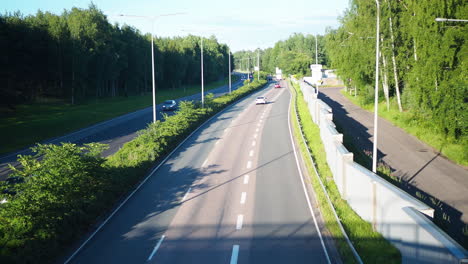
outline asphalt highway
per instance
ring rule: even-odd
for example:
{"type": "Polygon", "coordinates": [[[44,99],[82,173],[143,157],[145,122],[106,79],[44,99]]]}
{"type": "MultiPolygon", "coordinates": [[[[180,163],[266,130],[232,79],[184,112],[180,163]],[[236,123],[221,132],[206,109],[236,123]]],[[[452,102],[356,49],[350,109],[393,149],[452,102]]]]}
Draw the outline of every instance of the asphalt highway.
{"type": "MultiPolygon", "coordinates": [[[[108,144],[110,148],[102,152],[103,156],[108,156],[116,152],[127,142],[136,137],[138,131],[147,127],[153,120],[153,111],[152,107],[146,108],[111,119],[63,136],[42,142],[47,143],[58,144],[62,142],[70,142],[78,144],[82,144],[94,142],[108,144]]],[[[7,164],[11,164],[14,166],[18,166],[17,159],[17,155],[29,155],[33,154],[29,148],[0,157],[0,180],[4,180],[10,172],[7,164]]],[[[213,93],[215,97],[221,96],[229,91],[228,85],[220,87],[206,92],[204,94],[213,93]]],[[[174,100],[177,102],[184,101],[200,100],[201,93],[174,100]]],[[[161,105],[157,105],[157,120],[161,120],[163,116],[161,105]]],[[[242,86],[242,82],[238,81],[232,85],[232,91],[242,86]]],[[[165,113],[171,114],[170,111],[165,113]]]]}
{"type": "Polygon", "coordinates": [[[288,124],[289,91],[285,88],[275,89],[271,83],[268,87],[231,106],[208,122],[184,142],[113,215],[90,236],[88,242],[71,251],[66,263],[283,263],[340,263],[335,250],[322,233],[323,223],[306,198],[298,163],[295,157],[288,124]],[[255,97],[259,95],[265,95],[270,103],[263,105],[255,105],[255,97]]]}

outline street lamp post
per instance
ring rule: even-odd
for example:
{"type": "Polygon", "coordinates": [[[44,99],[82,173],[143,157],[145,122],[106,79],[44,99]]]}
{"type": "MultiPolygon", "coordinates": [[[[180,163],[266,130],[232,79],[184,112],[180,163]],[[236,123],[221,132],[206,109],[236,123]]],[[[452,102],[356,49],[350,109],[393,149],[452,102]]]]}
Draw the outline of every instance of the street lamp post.
{"type": "Polygon", "coordinates": [[[229,58],[228,62],[229,66],[229,93],[231,93],[231,72],[232,74],[231,69],[231,53],[229,49],[228,59],[229,58]]]}
{"type": "Polygon", "coordinates": [[[373,153],[372,170],[375,174],[377,171],[377,156],[378,128],[378,93],[379,71],[379,42],[380,28],[379,24],[380,20],[380,11],[379,0],[375,0],[376,2],[377,11],[376,30],[376,64],[375,69],[376,67],[375,76],[375,89],[374,112],[374,132],[373,149],[373,153]]]}
{"type": "Polygon", "coordinates": [[[204,73],[203,56],[203,37],[201,37],[201,94],[202,108],[204,108],[204,73]]]}
{"type": "Polygon", "coordinates": [[[258,76],[258,80],[259,82],[260,71],[259,56],[259,48],[257,51],[257,71],[258,75],[257,78],[258,76]]]}
{"type": "Polygon", "coordinates": [[[130,17],[141,18],[150,19],[151,21],[152,26],[151,31],[151,53],[152,59],[151,57],[152,63],[152,91],[153,111],[153,123],[156,123],[157,118],[156,117],[156,101],[155,80],[155,76],[154,55],[154,23],[157,18],[165,16],[172,16],[184,14],[186,13],[174,13],[172,14],[166,14],[155,16],[148,16],[132,15],[120,14],[117,16],[124,17],[130,17]]]}
{"type": "Polygon", "coordinates": [[[155,81],[155,75],[154,56],[154,18],[152,21],[151,44],[151,48],[152,60],[152,93],[153,111],[153,123],[156,123],[157,118],[156,115],[156,108],[155,81]]]}
{"type": "Polygon", "coordinates": [[[462,19],[457,19],[441,18],[436,18],[435,21],[438,22],[468,22],[468,20],[462,19]]]}
{"type": "Polygon", "coordinates": [[[315,41],[316,46],[315,44],[316,48],[315,56],[316,58],[316,64],[318,64],[318,45],[317,34],[315,34],[315,38],[316,42],[315,41]]]}

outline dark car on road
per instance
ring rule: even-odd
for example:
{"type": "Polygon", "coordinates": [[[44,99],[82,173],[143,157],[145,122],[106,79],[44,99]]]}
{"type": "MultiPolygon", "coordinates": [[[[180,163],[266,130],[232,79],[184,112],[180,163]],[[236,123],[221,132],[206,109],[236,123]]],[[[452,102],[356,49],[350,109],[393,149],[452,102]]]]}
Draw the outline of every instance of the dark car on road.
{"type": "Polygon", "coordinates": [[[173,100],[167,100],[163,103],[162,108],[162,110],[165,111],[172,111],[177,109],[177,103],[173,100]]]}

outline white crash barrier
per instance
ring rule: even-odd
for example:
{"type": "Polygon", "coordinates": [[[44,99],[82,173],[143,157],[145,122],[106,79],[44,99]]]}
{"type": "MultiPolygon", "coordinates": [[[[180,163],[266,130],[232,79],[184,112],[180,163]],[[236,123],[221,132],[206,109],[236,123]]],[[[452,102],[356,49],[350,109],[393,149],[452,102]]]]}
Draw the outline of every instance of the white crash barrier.
{"type": "Polygon", "coordinates": [[[333,121],[332,109],[322,101],[318,99],[315,88],[303,82],[292,79],[294,83],[299,83],[302,92],[313,120],[320,127],[320,134],[325,150],[328,164],[332,172],[335,183],[342,196],[359,216],[373,225],[375,229],[400,250],[404,263],[468,263],[468,252],[455,241],[448,236],[429,219],[433,216],[434,210],[397,187],[353,161],[353,155],[343,146],[343,136],[336,131],[333,121]]]}

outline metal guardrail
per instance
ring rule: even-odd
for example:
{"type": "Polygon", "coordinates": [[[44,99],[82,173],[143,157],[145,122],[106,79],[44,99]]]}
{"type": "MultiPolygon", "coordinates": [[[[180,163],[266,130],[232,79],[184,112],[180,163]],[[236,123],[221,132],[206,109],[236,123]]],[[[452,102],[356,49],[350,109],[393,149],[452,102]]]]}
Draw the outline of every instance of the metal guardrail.
{"type": "MultiPolygon", "coordinates": [[[[362,260],[352,243],[343,227],[329,196],[323,183],[317,170],[316,165],[313,159],[308,146],[304,137],[304,136],[303,132],[301,128],[299,128],[301,136],[302,141],[304,144],[306,148],[308,155],[307,155],[313,166],[312,166],[314,170],[316,177],[327,199],[327,202],[330,208],[331,208],[336,221],[341,231],[344,236],[346,241],[352,252],[355,258],[358,263],[363,264],[362,260]]],[[[296,106],[293,108],[295,109],[295,113],[296,121],[300,124],[296,106]]],[[[295,79],[291,78],[291,80],[295,81],[295,79]]],[[[297,101],[297,94],[295,98],[297,101]]]]}

